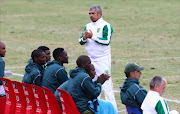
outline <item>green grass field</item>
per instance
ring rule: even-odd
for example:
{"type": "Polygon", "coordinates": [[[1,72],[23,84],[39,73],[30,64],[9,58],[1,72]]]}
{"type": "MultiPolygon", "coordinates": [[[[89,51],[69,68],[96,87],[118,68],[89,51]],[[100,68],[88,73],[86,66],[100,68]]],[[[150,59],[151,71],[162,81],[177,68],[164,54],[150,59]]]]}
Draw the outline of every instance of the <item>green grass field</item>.
{"type": "MultiPolygon", "coordinates": [[[[41,45],[46,45],[51,49],[51,53],[56,47],[62,47],[67,50],[69,57],[69,63],[75,63],[76,59],[79,55],[86,54],[84,46],[79,45],[78,40],[85,25],[90,22],[88,13],[89,9],[92,5],[101,5],[103,12],[103,18],[113,26],[114,31],[111,43],[112,65],[112,75],[114,87],[114,90],[119,91],[119,87],[122,85],[125,78],[123,71],[126,64],[130,62],[134,62],[146,68],[142,72],[140,83],[145,89],[149,90],[149,80],[155,75],[160,75],[166,78],[168,82],[166,87],[166,91],[163,95],[164,98],[180,101],[180,16],[178,12],[180,12],[180,0],[93,0],[89,1],[85,0],[64,0],[66,1],[58,0],[0,0],[0,41],[6,42],[7,51],[6,56],[4,59],[6,63],[6,69],[20,74],[24,74],[24,69],[30,56],[32,51],[41,45]]],[[[180,103],[167,102],[171,111],[174,109],[180,112],[180,103]]],[[[124,106],[121,102],[119,93],[115,93],[118,106],[118,110],[125,110],[124,106]]],[[[9,79],[21,81],[23,77],[14,76],[10,76],[9,79]]],[[[69,64],[65,66],[67,70],[75,68],[76,64],[69,64]]]]}

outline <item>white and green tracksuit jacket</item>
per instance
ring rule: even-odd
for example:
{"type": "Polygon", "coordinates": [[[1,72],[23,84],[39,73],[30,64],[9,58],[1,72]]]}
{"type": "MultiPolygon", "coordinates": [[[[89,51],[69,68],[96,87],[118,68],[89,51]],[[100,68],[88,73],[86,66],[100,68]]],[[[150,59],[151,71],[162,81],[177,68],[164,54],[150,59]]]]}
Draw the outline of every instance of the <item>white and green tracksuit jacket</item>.
{"type": "Polygon", "coordinates": [[[142,111],[143,109],[143,114],[169,114],[169,109],[167,104],[164,98],[160,96],[158,92],[152,91],[150,90],[144,100],[141,106],[142,111]]]}
{"type": "Polygon", "coordinates": [[[93,34],[92,38],[90,39],[88,38],[87,40],[83,40],[83,33],[82,34],[79,40],[79,42],[82,46],[83,45],[86,43],[86,47],[85,48],[88,53],[88,54],[91,59],[91,60],[95,60],[102,59],[100,58],[106,56],[110,55],[110,44],[111,38],[113,31],[112,27],[108,22],[104,21],[102,17],[98,20],[99,21],[89,23],[86,25],[83,32],[84,32],[86,30],[91,30],[93,34]]]}

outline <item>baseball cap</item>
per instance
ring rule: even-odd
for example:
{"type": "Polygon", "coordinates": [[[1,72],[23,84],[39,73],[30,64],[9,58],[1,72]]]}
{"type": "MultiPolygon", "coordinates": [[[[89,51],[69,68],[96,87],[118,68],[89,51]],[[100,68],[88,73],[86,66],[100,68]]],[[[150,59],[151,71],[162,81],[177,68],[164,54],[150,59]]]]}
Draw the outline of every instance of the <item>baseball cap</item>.
{"type": "Polygon", "coordinates": [[[141,67],[135,63],[128,63],[125,68],[124,73],[129,73],[135,71],[140,71],[144,69],[144,67],[141,67]]]}

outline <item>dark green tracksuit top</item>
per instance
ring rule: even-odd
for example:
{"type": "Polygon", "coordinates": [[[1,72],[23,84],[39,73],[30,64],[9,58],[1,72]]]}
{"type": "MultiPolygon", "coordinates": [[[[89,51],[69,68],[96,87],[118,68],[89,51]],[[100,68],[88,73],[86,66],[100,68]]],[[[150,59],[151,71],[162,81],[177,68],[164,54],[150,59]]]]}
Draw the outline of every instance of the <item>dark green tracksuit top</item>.
{"type": "Polygon", "coordinates": [[[122,103],[129,106],[138,108],[141,112],[142,111],[141,108],[140,108],[143,101],[146,96],[147,92],[144,88],[139,85],[140,82],[138,80],[129,78],[126,78],[123,85],[120,87],[121,91],[120,94],[122,103]]]}
{"type": "Polygon", "coordinates": [[[22,80],[22,82],[30,84],[35,84],[33,85],[41,86],[42,79],[44,70],[44,67],[37,64],[32,61],[31,60],[25,68],[25,72],[24,76],[22,80]]]}
{"type": "Polygon", "coordinates": [[[2,82],[1,77],[4,77],[4,75],[5,63],[1,56],[0,57],[0,85],[2,85],[2,82]]]}
{"type": "Polygon", "coordinates": [[[61,63],[55,60],[52,61],[47,63],[47,66],[45,70],[42,82],[42,86],[44,86],[48,88],[54,93],[59,86],[68,79],[67,73],[64,67],[61,63]]]}
{"type": "MultiPolygon", "coordinates": [[[[59,87],[58,88],[62,89],[68,92],[72,97],[80,113],[82,113],[86,110],[89,109],[88,106],[88,101],[91,99],[97,98],[100,95],[101,91],[101,84],[97,84],[96,82],[92,82],[92,80],[91,78],[86,72],[83,68],[78,67],[75,69],[70,70],[70,78],[59,87]]],[[[58,93],[56,90],[55,95],[59,102],[59,99],[60,101],[58,93]]]]}

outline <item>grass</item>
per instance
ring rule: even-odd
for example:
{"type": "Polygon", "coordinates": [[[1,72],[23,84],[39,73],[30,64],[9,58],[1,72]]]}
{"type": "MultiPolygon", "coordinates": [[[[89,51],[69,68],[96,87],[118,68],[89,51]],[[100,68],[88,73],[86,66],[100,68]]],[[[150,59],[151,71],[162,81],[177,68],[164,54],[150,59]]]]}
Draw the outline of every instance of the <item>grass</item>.
{"type": "MultiPolygon", "coordinates": [[[[149,90],[149,80],[155,75],[160,75],[166,78],[168,82],[165,93],[162,96],[166,98],[180,101],[180,97],[179,93],[180,89],[180,39],[180,15],[177,14],[180,10],[179,6],[180,0],[99,0],[93,0],[89,1],[85,0],[68,0],[64,1],[56,0],[0,0],[0,41],[6,42],[7,50],[6,56],[4,59],[6,62],[6,68],[16,73],[24,74],[24,68],[29,58],[32,51],[40,45],[45,45],[51,48],[51,52],[58,47],[62,47],[66,49],[70,58],[69,59],[69,63],[75,63],[76,58],[80,55],[87,54],[84,49],[84,46],[79,45],[78,40],[85,25],[90,22],[88,14],[89,7],[93,5],[101,5],[103,12],[103,18],[113,26],[114,31],[111,43],[112,65],[112,75],[114,87],[115,90],[119,90],[119,88],[123,83],[125,76],[123,72],[125,65],[129,62],[135,62],[140,65],[145,67],[142,73],[143,73],[140,80],[141,84],[145,89],[149,90]]],[[[180,113],[180,103],[168,102],[170,110],[176,109],[180,113]]],[[[119,93],[115,93],[117,103],[119,110],[125,110],[125,107],[121,103],[119,93]]],[[[69,64],[65,66],[67,70],[75,68],[75,64],[69,64]]],[[[9,79],[21,81],[22,77],[12,76],[9,79]]]]}

